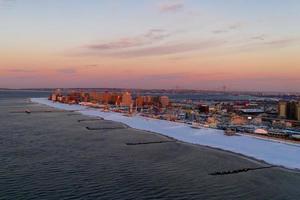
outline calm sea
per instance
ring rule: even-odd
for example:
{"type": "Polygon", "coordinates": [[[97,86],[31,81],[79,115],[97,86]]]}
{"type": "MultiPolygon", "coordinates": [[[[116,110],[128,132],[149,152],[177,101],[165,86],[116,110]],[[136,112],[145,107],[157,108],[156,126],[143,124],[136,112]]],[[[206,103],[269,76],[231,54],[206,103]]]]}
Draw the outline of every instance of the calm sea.
{"type": "Polygon", "coordinates": [[[90,118],[71,112],[58,112],[54,109],[28,102],[28,97],[46,97],[49,91],[0,91],[0,199],[125,199],[264,199],[300,199],[300,174],[279,168],[265,169],[223,176],[213,176],[208,174],[218,171],[225,171],[244,168],[265,166],[266,165],[227,152],[178,142],[130,146],[125,144],[129,142],[142,142],[163,141],[169,139],[159,135],[133,129],[120,129],[120,124],[108,121],[92,121],[78,122],[78,120],[90,118]],[[111,127],[116,129],[87,130],[86,126],[93,127],[111,127]],[[36,112],[29,114],[23,113],[26,108],[36,112]],[[50,109],[54,112],[43,112],[50,109]]]}

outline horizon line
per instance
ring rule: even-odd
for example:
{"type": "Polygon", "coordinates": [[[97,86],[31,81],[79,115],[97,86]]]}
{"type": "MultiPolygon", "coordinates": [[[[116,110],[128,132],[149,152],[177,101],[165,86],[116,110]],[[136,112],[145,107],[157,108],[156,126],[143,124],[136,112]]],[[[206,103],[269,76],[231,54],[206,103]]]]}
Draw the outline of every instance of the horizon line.
{"type": "Polygon", "coordinates": [[[61,89],[66,90],[70,89],[68,90],[75,89],[73,90],[80,89],[108,89],[127,90],[147,90],[145,91],[156,90],[175,91],[189,91],[208,92],[212,92],[231,93],[269,93],[286,94],[288,93],[300,95],[300,91],[297,92],[293,91],[266,91],[246,90],[226,90],[206,89],[198,89],[178,88],[153,88],[149,89],[143,88],[131,88],[111,87],[41,87],[39,88],[0,88],[0,90],[44,90],[42,89],[48,90],[61,89]]]}

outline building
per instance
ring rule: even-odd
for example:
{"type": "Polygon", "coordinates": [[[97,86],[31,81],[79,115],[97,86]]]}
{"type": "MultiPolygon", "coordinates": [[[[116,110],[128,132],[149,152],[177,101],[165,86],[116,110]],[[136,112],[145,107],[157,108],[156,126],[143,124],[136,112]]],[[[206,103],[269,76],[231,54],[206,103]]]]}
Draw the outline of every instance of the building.
{"type": "Polygon", "coordinates": [[[169,97],[167,96],[160,96],[159,100],[162,107],[164,108],[168,106],[170,102],[169,97]]]}
{"type": "Polygon", "coordinates": [[[278,105],[278,116],[281,118],[293,120],[300,120],[300,102],[292,101],[288,102],[284,101],[280,101],[278,105]]]}
{"type": "Polygon", "coordinates": [[[105,104],[109,104],[109,103],[111,100],[111,93],[107,91],[105,91],[102,95],[102,103],[105,104]]]}
{"type": "Polygon", "coordinates": [[[279,101],[278,106],[278,117],[283,118],[287,118],[287,102],[283,101],[279,101]]]}
{"type": "Polygon", "coordinates": [[[293,101],[289,102],[288,101],[287,108],[287,119],[296,120],[296,112],[297,102],[293,101]]]}
{"type": "Polygon", "coordinates": [[[58,101],[58,97],[61,97],[62,96],[61,91],[60,89],[55,89],[57,90],[54,90],[49,98],[49,100],[56,101],[58,101]]]}
{"type": "Polygon", "coordinates": [[[199,113],[203,113],[208,114],[209,112],[209,106],[204,104],[200,104],[199,106],[198,104],[198,109],[199,113]]]}
{"type": "Polygon", "coordinates": [[[230,120],[230,123],[233,125],[243,125],[247,124],[247,121],[245,117],[237,115],[233,115],[230,120]]]}
{"type": "Polygon", "coordinates": [[[159,107],[160,107],[160,97],[158,96],[153,96],[152,98],[152,102],[154,106],[159,107]]]}
{"type": "Polygon", "coordinates": [[[121,95],[117,93],[113,93],[113,95],[112,93],[109,101],[109,104],[119,106],[121,102],[121,95]]]}
{"type": "Polygon", "coordinates": [[[50,96],[50,98],[49,99],[53,101],[57,101],[57,99],[58,95],[54,93],[50,96]]]}
{"type": "Polygon", "coordinates": [[[124,92],[126,93],[123,93],[122,97],[121,106],[123,106],[130,107],[132,104],[132,97],[130,93],[128,92],[124,92]]]}
{"type": "Polygon", "coordinates": [[[136,101],[136,107],[143,107],[144,105],[144,97],[142,96],[137,96],[136,101]]]}
{"type": "Polygon", "coordinates": [[[101,94],[100,94],[96,92],[91,92],[89,93],[90,99],[92,102],[99,102],[101,99],[101,94]]]}
{"type": "Polygon", "coordinates": [[[152,105],[153,104],[152,97],[153,96],[145,96],[143,97],[144,101],[144,105],[152,105]]]}
{"type": "Polygon", "coordinates": [[[300,102],[298,102],[296,106],[296,110],[295,114],[296,116],[296,120],[300,121],[300,102]]]}

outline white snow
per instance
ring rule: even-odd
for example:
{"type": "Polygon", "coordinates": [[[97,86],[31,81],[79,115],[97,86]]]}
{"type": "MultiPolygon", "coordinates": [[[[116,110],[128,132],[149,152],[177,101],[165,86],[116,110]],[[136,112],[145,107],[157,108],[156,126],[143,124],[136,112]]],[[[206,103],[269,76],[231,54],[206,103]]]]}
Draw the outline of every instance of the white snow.
{"type": "Polygon", "coordinates": [[[133,128],[159,133],[163,135],[169,136],[184,142],[203,145],[238,153],[264,161],[270,164],[282,166],[292,169],[300,169],[300,145],[286,142],[280,142],[270,139],[261,139],[254,136],[243,135],[237,136],[225,136],[223,131],[209,128],[194,129],[185,124],[173,122],[142,117],[138,116],[128,117],[124,116],[120,113],[110,112],[103,112],[98,109],[96,109],[78,105],[71,105],[59,103],[55,103],[44,98],[32,98],[30,101],[65,110],[75,110],[84,115],[101,117],[105,119],[123,123],[133,128]]]}

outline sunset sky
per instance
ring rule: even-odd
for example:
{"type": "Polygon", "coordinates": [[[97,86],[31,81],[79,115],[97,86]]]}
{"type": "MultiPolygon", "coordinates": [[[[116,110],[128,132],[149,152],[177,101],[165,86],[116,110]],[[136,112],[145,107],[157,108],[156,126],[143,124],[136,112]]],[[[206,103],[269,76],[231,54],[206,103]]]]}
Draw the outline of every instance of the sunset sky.
{"type": "Polygon", "coordinates": [[[0,88],[81,87],[164,88],[207,89],[218,90],[225,86],[230,90],[265,91],[279,91],[300,92],[300,0],[174,0],[170,1],[156,0],[0,0],[0,88]]]}

